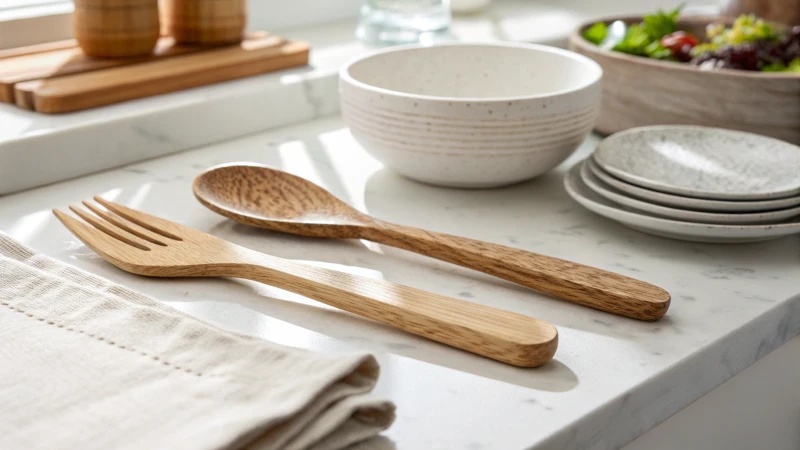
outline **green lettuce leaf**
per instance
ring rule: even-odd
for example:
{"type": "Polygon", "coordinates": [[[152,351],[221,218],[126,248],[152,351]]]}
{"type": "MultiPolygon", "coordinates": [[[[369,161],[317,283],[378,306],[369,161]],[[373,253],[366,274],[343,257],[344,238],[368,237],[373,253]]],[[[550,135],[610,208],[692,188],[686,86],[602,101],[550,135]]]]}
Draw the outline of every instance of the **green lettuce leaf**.
{"type": "Polygon", "coordinates": [[[769,72],[795,72],[800,73],[800,58],[796,58],[790,62],[788,66],[782,63],[778,63],[769,65],[762,68],[762,71],[769,72]]]}
{"type": "Polygon", "coordinates": [[[598,46],[605,38],[607,33],[607,28],[606,24],[602,22],[598,22],[593,25],[583,33],[583,37],[590,42],[598,46]]]}
{"type": "Polygon", "coordinates": [[[677,24],[683,4],[672,10],[666,12],[659,10],[655,14],[644,16],[642,23],[632,25],[628,28],[624,39],[613,48],[613,50],[631,54],[655,57],[661,59],[669,57],[664,51],[665,49],[660,44],[661,38],[676,31],[677,29],[677,24]]]}

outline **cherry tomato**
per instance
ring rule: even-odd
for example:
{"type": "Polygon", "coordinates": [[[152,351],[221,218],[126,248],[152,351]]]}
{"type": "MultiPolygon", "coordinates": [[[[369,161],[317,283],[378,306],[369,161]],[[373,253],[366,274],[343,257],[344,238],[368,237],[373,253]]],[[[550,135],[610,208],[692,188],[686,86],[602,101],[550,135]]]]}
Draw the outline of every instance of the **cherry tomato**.
{"type": "Polygon", "coordinates": [[[665,36],[661,40],[661,45],[670,50],[675,58],[680,61],[687,61],[691,60],[690,50],[698,44],[698,39],[694,36],[683,31],[677,31],[665,36]]]}
{"type": "Polygon", "coordinates": [[[698,44],[698,39],[694,36],[690,34],[683,31],[677,31],[665,36],[661,40],[661,44],[666,48],[671,50],[680,48],[686,45],[693,47],[698,44]]]}

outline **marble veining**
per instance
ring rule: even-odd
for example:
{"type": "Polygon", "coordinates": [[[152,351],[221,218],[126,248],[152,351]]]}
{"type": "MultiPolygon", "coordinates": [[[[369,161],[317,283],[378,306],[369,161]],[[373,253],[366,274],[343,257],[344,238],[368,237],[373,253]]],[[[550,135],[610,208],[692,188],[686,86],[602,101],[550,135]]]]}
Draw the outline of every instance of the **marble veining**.
{"type": "Polygon", "coordinates": [[[565,192],[561,181],[566,169],[589,154],[599,140],[594,135],[560,168],[529,182],[500,189],[472,191],[440,188],[409,181],[386,170],[354,141],[339,118],[332,117],[285,129],[257,134],[0,198],[0,230],[37,250],[154,297],[205,320],[280,343],[324,352],[372,351],[378,356],[382,372],[376,393],[397,403],[398,420],[378,445],[388,449],[571,449],[612,450],[628,443],[800,332],[800,263],[800,239],[793,237],[749,245],[713,245],[667,240],[625,228],[577,206],[565,192]],[[440,345],[281,290],[251,282],[216,279],[161,280],[134,276],[114,268],[77,241],[50,213],[51,207],[63,208],[95,194],[159,215],[260,251],[416,287],[537,317],[557,325],[561,343],[554,360],[537,370],[515,368],[440,345]],[[381,219],[504,244],[514,239],[520,248],[621,272],[637,268],[629,274],[666,288],[673,296],[672,308],[662,322],[646,323],[606,314],[558,300],[485,275],[400,250],[362,242],[302,238],[238,225],[206,210],[192,197],[191,181],[202,168],[231,161],[251,161],[272,165],[312,180],[348,202],[381,219]]]}
{"type": "Polygon", "coordinates": [[[48,116],[18,110],[12,106],[0,104],[0,190],[2,194],[66,179],[243,135],[270,128],[321,117],[339,111],[335,72],[326,71],[324,67],[317,70],[299,68],[216,84],[197,89],[182,91],[64,115],[48,116]],[[29,126],[10,127],[15,121],[29,126]]]}

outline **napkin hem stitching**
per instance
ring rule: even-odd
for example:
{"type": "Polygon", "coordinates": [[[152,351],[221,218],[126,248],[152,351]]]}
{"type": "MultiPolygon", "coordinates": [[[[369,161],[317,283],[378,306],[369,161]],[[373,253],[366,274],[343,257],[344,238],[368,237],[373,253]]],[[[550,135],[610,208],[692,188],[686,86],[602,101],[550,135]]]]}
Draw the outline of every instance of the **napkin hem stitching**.
{"type": "Polygon", "coordinates": [[[116,347],[123,350],[127,350],[149,358],[156,362],[160,362],[164,365],[172,368],[180,372],[183,372],[200,377],[207,376],[202,373],[191,369],[176,365],[155,355],[150,354],[115,342],[96,335],[92,333],[87,333],[83,330],[67,326],[45,318],[37,316],[6,302],[0,302],[1,305],[5,306],[13,311],[23,314],[30,318],[35,319],[49,325],[64,329],[64,330],[81,334],[116,347]]]}

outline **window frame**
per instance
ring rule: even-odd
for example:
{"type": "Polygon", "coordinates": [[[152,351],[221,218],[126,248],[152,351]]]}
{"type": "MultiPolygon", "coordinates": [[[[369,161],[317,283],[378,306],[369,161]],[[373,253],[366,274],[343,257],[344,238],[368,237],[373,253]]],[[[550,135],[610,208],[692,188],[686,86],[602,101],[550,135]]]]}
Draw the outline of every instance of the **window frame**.
{"type": "Polygon", "coordinates": [[[34,5],[27,7],[14,7],[0,10],[0,49],[4,49],[55,41],[72,38],[72,13],[73,7],[71,2],[65,0],[43,5],[34,5]]]}

